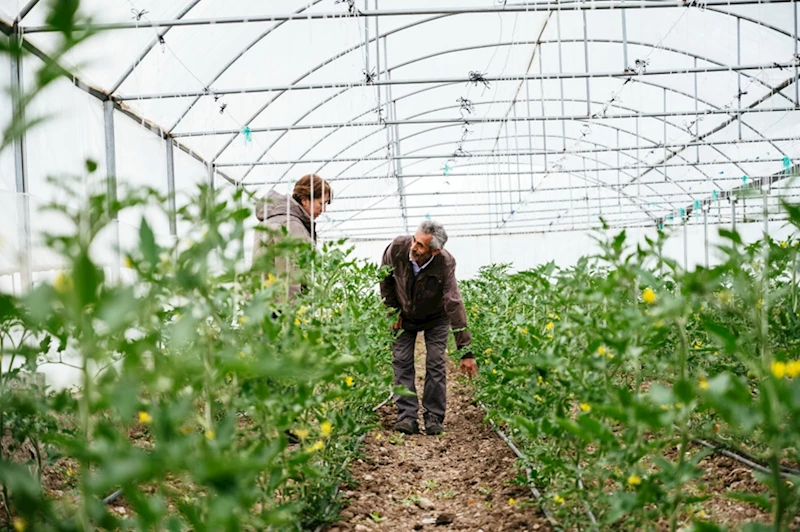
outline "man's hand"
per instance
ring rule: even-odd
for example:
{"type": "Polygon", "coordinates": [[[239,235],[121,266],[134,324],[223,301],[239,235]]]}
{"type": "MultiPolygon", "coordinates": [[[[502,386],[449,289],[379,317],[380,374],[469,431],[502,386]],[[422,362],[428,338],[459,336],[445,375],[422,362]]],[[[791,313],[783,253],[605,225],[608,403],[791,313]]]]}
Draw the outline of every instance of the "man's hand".
{"type": "Polygon", "coordinates": [[[402,329],[402,316],[398,316],[398,319],[396,323],[392,325],[392,330],[394,331],[398,331],[402,329]]]}
{"type": "Polygon", "coordinates": [[[476,362],[474,358],[463,358],[460,363],[460,369],[462,374],[468,376],[471,381],[473,377],[477,377],[478,371],[476,362]]]}

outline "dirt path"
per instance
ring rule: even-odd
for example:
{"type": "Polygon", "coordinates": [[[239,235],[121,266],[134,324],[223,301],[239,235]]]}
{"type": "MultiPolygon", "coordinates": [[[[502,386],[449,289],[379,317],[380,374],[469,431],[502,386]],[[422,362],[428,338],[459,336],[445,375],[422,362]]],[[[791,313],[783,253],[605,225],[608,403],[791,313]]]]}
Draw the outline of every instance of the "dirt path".
{"type": "MultiPolygon", "coordinates": [[[[381,429],[368,433],[363,449],[365,457],[353,463],[352,473],[357,489],[343,493],[349,504],[341,512],[337,523],[328,528],[330,532],[379,530],[388,531],[435,530],[503,531],[550,530],[528,488],[514,482],[519,472],[514,468],[515,456],[502,440],[483,421],[483,410],[472,404],[468,385],[457,382],[458,369],[448,361],[447,398],[448,403],[444,434],[437,437],[423,435],[404,436],[394,432],[392,426],[396,419],[396,408],[390,403],[381,410],[381,429]]],[[[416,358],[417,386],[420,396],[424,377],[424,344],[418,340],[416,358]]]]}

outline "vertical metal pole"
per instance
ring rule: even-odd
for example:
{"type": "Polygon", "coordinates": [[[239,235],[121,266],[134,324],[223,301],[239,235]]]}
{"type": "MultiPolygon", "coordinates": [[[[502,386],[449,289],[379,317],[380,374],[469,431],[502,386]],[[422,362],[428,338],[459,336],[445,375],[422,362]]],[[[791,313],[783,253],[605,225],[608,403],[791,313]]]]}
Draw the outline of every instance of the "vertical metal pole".
{"type": "MultiPolygon", "coordinates": [[[[529,167],[528,172],[531,179],[531,184],[530,189],[534,190],[533,175],[534,168],[533,153],[532,128],[531,120],[527,120],[528,136],[529,160],[529,167]]],[[[531,117],[529,80],[525,79],[526,95],[526,106],[527,116],[531,117]]],[[[543,139],[545,147],[544,151],[545,153],[545,169],[546,167],[546,138],[543,134],[543,139]]],[[[541,50],[539,50],[540,54],[541,57],[541,50]]]]}
{"type": "Polygon", "coordinates": [[[707,205],[703,205],[703,218],[704,228],[705,266],[707,269],[709,266],[709,253],[708,230],[708,208],[711,207],[707,205]]]}
{"type": "Polygon", "coordinates": [[[731,206],[732,230],[736,230],[736,201],[735,197],[732,196],[730,200],[731,202],[731,206]]]}
{"type": "Polygon", "coordinates": [[[207,173],[208,185],[211,192],[215,192],[215,171],[214,164],[210,160],[207,164],[207,173]]]}
{"type": "MultiPolygon", "coordinates": [[[[666,116],[663,120],[663,167],[664,181],[668,183],[667,168],[667,145],[668,141],[667,134],[667,121],[666,116]]],[[[665,116],[667,112],[667,90],[668,89],[664,88],[663,93],[663,109],[665,116]]]]}
{"type": "Polygon", "coordinates": [[[177,216],[176,199],[175,176],[174,151],[174,140],[170,137],[166,137],[167,176],[169,219],[170,233],[172,237],[177,237],[177,216]]]}
{"type": "MultiPolygon", "coordinates": [[[[370,65],[369,42],[369,17],[364,17],[365,24],[364,25],[364,44],[365,66],[366,73],[369,74],[370,72],[370,65]]],[[[365,11],[369,11],[368,0],[364,0],[364,7],[365,11]]]]}
{"type": "Polygon", "coordinates": [[[513,109],[514,123],[515,142],[516,156],[517,176],[518,186],[517,184],[518,196],[518,202],[521,203],[522,199],[521,172],[520,166],[519,145],[519,141],[518,124],[516,106],[517,102],[515,100],[512,104],[513,109]]]}
{"type": "MultiPolygon", "coordinates": [[[[539,60],[539,67],[540,81],[540,105],[542,116],[545,116],[544,90],[543,69],[543,61],[540,47],[539,60]]],[[[542,120],[543,149],[545,153],[544,158],[544,166],[545,172],[548,168],[547,143],[547,137],[548,139],[546,121],[542,120]]],[[[532,176],[532,184],[533,182],[533,174],[532,176]]]]}
{"type": "MultiPolygon", "coordinates": [[[[559,74],[563,74],[563,64],[561,34],[560,13],[561,5],[559,2],[556,14],[557,30],[558,60],[559,68],[559,74]]],[[[563,77],[559,79],[560,87],[561,115],[566,117],[564,101],[564,88],[563,77]]],[[[566,122],[562,119],[562,149],[566,151],[566,122]]]]}
{"type": "MultiPolygon", "coordinates": [[[[695,71],[693,75],[694,79],[694,96],[695,118],[695,125],[694,123],[695,131],[695,139],[699,138],[699,113],[698,90],[698,81],[697,72],[695,71]]],[[[700,143],[697,143],[696,150],[696,160],[699,164],[700,160],[700,143]]],[[[694,67],[696,71],[697,65],[697,59],[695,56],[694,61],[694,67]]]]}
{"type": "MultiPolygon", "coordinates": [[[[586,72],[590,72],[589,61],[588,35],[587,16],[587,10],[582,10],[583,26],[584,48],[585,70],[586,72]]],[[[589,77],[585,77],[586,101],[586,109],[587,117],[591,117],[591,106],[590,83],[589,77]]]]}
{"type": "Polygon", "coordinates": [[[800,107],[800,91],[798,83],[798,65],[797,61],[798,55],[798,17],[797,0],[793,0],[793,9],[794,17],[793,35],[794,47],[795,65],[794,67],[795,75],[794,87],[795,91],[795,105],[800,107]]]}
{"type": "Polygon", "coordinates": [[[628,59],[628,52],[627,33],[626,12],[625,8],[621,10],[621,19],[623,42],[623,60],[624,62],[622,71],[625,71],[628,67],[629,64],[628,59]]]}
{"type": "Polygon", "coordinates": [[[121,266],[120,249],[121,245],[119,228],[118,215],[113,204],[117,201],[117,180],[116,157],[115,131],[114,116],[114,102],[110,100],[103,101],[104,115],[106,166],[107,177],[106,178],[109,213],[114,228],[112,245],[114,248],[112,251],[111,279],[113,283],[118,282],[120,275],[121,266]]]}
{"type": "Polygon", "coordinates": [[[765,244],[768,243],[769,225],[769,209],[768,205],[769,183],[769,178],[765,178],[764,182],[762,183],[763,205],[763,225],[765,244]]]}
{"type": "Polygon", "coordinates": [[[684,253],[684,270],[688,270],[688,216],[684,216],[683,219],[684,253]]]}
{"type": "MultiPolygon", "coordinates": [[[[21,291],[25,291],[32,286],[31,229],[29,186],[27,171],[26,133],[22,131],[18,138],[14,139],[13,148],[15,166],[18,230],[18,248],[21,261],[20,268],[21,291]]],[[[22,71],[23,67],[21,50],[22,38],[16,31],[9,38],[9,45],[13,47],[10,55],[11,81],[12,119],[20,124],[24,124],[25,111],[22,101],[23,84],[22,79],[22,71]]]]}
{"type": "Polygon", "coordinates": [[[637,115],[635,122],[636,146],[636,166],[637,196],[641,196],[641,175],[640,160],[641,162],[640,153],[640,146],[639,123],[639,118],[637,115]]]}
{"type": "MultiPolygon", "coordinates": [[[[738,93],[737,97],[738,103],[738,137],[740,141],[742,138],[742,131],[741,110],[742,106],[741,102],[742,98],[742,75],[740,71],[737,75],[738,93]]],[[[736,19],[737,23],[737,64],[741,66],[741,18],[737,17],[736,19]]]]}
{"type": "Polygon", "coordinates": [[[620,143],[619,137],[620,133],[618,128],[616,131],[616,141],[617,169],[617,182],[618,200],[618,204],[619,214],[622,214],[621,205],[621,170],[618,169],[621,168],[621,164],[620,143]]]}
{"type": "MultiPolygon", "coordinates": [[[[406,233],[409,233],[409,227],[404,189],[403,170],[401,157],[402,153],[400,142],[399,127],[397,123],[396,103],[393,98],[392,87],[390,83],[387,87],[388,98],[387,99],[387,106],[390,110],[393,121],[394,151],[396,156],[395,165],[398,192],[400,200],[401,213],[403,217],[406,233]]],[[[387,38],[383,40],[384,49],[384,58],[386,66],[386,79],[391,80],[391,71],[388,67],[388,49],[387,38]]]]}

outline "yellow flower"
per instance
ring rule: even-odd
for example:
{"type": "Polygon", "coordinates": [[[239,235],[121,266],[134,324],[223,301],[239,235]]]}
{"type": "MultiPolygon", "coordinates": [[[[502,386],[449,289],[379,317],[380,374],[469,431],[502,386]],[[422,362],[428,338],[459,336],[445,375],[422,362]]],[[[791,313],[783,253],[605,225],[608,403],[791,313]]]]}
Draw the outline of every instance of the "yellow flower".
{"type": "Polygon", "coordinates": [[[548,331],[552,331],[554,327],[554,323],[551,321],[546,324],[545,329],[548,331]]]}
{"type": "Polygon", "coordinates": [[[508,503],[509,505],[513,505],[512,506],[516,504],[516,500],[513,498],[509,498],[508,503]]]}
{"type": "Polygon", "coordinates": [[[492,373],[496,375],[498,373],[496,369],[494,369],[493,368],[492,373]]]}
{"type": "Polygon", "coordinates": [[[794,378],[800,375],[800,360],[795,360],[787,363],[787,369],[786,369],[788,376],[794,378]]]}
{"type": "Polygon", "coordinates": [[[528,329],[525,327],[521,328],[518,328],[518,332],[523,335],[527,335],[528,333],[528,329]]]}
{"type": "Polygon", "coordinates": [[[643,480],[638,476],[636,475],[632,475],[628,477],[627,482],[629,486],[637,486],[641,484],[643,480]]]}
{"type": "Polygon", "coordinates": [[[15,531],[18,532],[24,532],[26,529],[26,523],[24,519],[18,517],[13,520],[13,526],[15,531]]]}
{"type": "Polygon", "coordinates": [[[762,308],[763,304],[763,299],[759,299],[757,303],[756,302],[756,307],[759,311],[762,308]]]}
{"type": "Polygon", "coordinates": [[[298,327],[301,325],[301,322],[299,318],[295,318],[294,323],[295,326],[298,327]]]}
{"type": "Polygon", "coordinates": [[[380,440],[382,437],[383,436],[379,433],[377,434],[376,434],[375,438],[376,440],[380,440]]]}
{"type": "Polygon", "coordinates": [[[644,302],[650,305],[654,304],[656,300],[656,293],[649,287],[644,290],[642,294],[642,298],[644,302]]]}
{"type": "Polygon", "coordinates": [[[587,413],[591,411],[591,407],[589,404],[585,403],[581,403],[580,405],[580,409],[584,412],[588,412],[587,413]]]}
{"type": "Polygon", "coordinates": [[[705,377],[700,377],[699,381],[699,385],[701,389],[706,390],[708,389],[708,383],[705,377]]]}
{"type": "Polygon", "coordinates": [[[309,435],[309,430],[305,429],[295,429],[291,431],[294,434],[301,440],[305,440],[309,435]]]}
{"type": "Polygon", "coordinates": [[[548,334],[547,337],[549,339],[553,339],[553,335],[552,334],[548,334]]]}
{"type": "Polygon", "coordinates": [[[69,291],[72,287],[72,281],[70,277],[66,274],[62,272],[57,277],[54,282],[54,286],[55,290],[63,294],[69,291]]]}
{"type": "Polygon", "coordinates": [[[599,346],[597,350],[597,353],[602,356],[605,355],[606,351],[606,350],[603,346],[599,346]]]}
{"type": "Polygon", "coordinates": [[[144,424],[149,423],[152,421],[152,417],[146,412],[142,411],[138,413],[139,421],[139,422],[144,424]]]}
{"type": "Polygon", "coordinates": [[[263,282],[264,287],[269,287],[273,285],[277,280],[276,276],[274,274],[270,273],[269,273],[266,280],[263,282]]]}
{"type": "Polygon", "coordinates": [[[544,381],[541,375],[538,375],[537,377],[537,381],[539,385],[542,385],[544,381]]]}
{"type": "Polygon", "coordinates": [[[302,306],[298,309],[297,314],[301,316],[306,313],[307,309],[307,307],[306,306],[302,306]]]}
{"type": "Polygon", "coordinates": [[[700,341],[696,341],[694,345],[694,349],[697,350],[701,348],[703,343],[700,341]]]}
{"type": "Polygon", "coordinates": [[[491,354],[492,353],[492,349],[491,348],[487,348],[484,353],[487,355],[491,354]]]}
{"type": "Polygon", "coordinates": [[[771,370],[774,376],[778,378],[784,378],[787,374],[787,367],[786,363],[778,361],[774,361],[771,366],[771,370]]]}
{"type": "Polygon", "coordinates": [[[243,325],[247,323],[249,320],[250,319],[246,316],[240,316],[238,319],[239,323],[243,325]]]}
{"type": "Polygon", "coordinates": [[[705,519],[708,517],[706,512],[702,509],[699,510],[699,511],[695,513],[695,516],[700,519],[705,519]]]}
{"type": "Polygon", "coordinates": [[[533,398],[537,400],[537,402],[543,402],[543,399],[538,394],[534,394],[533,398]]]}
{"type": "Polygon", "coordinates": [[[490,362],[490,361],[487,357],[487,359],[484,359],[484,362],[487,366],[490,362]]]}
{"type": "Polygon", "coordinates": [[[207,430],[205,433],[205,437],[209,440],[214,440],[216,436],[215,432],[212,430],[207,430]]]}
{"type": "Polygon", "coordinates": [[[324,442],[321,440],[317,440],[314,444],[306,448],[307,453],[308,452],[315,452],[324,449],[324,442]]]}
{"type": "Polygon", "coordinates": [[[555,495],[554,498],[554,502],[558,504],[563,504],[565,501],[565,499],[559,495],[555,495]]]}
{"type": "Polygon", "coordinates": [[[332,424],[328,421],[326,420],[321,423],[320,428],[322,435],[327,437],[331,435],[332,433],[332,424]]]}
{"type": "Polygon", "coordinates": [[[351,376],[347,376],[345,379],[345,384],[349,387],[353,387],[354,385],[354,378],[351,376]]]}
{"type": "Polygon", "coordinates": [[[780,247],[782,248],[786,248],[788,245],[786,241],[781,241],[780,243],[780,247]]]}

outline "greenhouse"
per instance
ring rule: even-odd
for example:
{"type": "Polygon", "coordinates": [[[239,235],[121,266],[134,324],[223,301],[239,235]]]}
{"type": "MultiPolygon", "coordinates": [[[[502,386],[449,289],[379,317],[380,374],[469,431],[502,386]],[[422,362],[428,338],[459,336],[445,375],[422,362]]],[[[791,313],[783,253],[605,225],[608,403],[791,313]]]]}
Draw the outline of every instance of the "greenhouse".
{"type": "Polygon", "coordinates": [[[797,0],[0,0],[0,436],[0,530],[46,530],[800,530],[800,314],[797,276],[800,245],[800,60],[797,0]]]}

